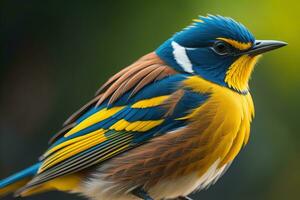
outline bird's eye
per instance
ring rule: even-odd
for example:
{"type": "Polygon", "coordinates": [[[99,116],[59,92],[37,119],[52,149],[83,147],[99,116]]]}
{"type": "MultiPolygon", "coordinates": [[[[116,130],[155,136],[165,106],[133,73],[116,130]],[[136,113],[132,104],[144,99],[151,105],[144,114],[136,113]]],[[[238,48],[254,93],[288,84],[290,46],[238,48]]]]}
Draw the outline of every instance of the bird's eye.
{"type": "Polygon", "coordinates": [[[217,54],[222,55],[226,55],[230,53],[231,53],[231,49],[229,45],[226,43],[222,41],[218,41],[214,43],[212,48],[217,54]]]}

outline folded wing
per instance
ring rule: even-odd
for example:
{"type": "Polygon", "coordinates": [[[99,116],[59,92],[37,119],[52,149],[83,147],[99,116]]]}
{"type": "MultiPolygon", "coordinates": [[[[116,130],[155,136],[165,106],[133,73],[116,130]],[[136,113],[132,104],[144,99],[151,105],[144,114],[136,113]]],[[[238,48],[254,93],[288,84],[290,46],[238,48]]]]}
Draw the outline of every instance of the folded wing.
{"type": "Polygon", "coordinates": [[[66,121],[62,130],[51,139],[49,148],[41,158],[41,165],[38,173],[33,180],[28,183],[25,190],[61,176],[77,172],[88,168],[94,165],[99,164],[117,155],[148,141],[152,138],[184,126],[186,121],[181,118],[187,114],[206,100],[207,96],[197,94],[191,91],[181,89],[180,84],[186,77],[175,72],[167,66],[153,53],[142,58],[132,65],[126,68],[107,81],[97,92],[95,98],[73,115],[66,121]]]}

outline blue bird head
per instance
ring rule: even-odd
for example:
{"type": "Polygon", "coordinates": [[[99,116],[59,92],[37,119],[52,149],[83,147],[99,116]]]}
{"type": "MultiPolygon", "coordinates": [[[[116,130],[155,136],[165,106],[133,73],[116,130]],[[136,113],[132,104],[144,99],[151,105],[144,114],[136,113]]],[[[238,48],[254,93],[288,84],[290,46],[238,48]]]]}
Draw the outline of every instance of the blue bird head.
{"type": "Polygon", "coordinates": [[[258,59],[259,55],[267,51],[275,49],[287,45],[284,42],[268,40],[256,40],[252,33],[243,25],[230,18],[221,16],[208,15],[207,17],[200,16],[199,18],[194,20],[193,24],[179,32],[165,42],[156,50],[156,54],[169,65],[179,72],[188,74],[197,75],[209,81],[232,89],[238,92],[245,93],[248,91],[248,81],[254,66],[258,59]]]}

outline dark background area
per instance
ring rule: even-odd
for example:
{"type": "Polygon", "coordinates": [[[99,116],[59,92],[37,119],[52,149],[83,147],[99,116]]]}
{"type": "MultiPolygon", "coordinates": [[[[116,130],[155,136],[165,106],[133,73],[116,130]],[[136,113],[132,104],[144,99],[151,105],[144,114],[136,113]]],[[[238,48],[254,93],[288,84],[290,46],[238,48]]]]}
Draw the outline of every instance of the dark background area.
{"type": "MultiPolygon", "coordinates": [[[[293,0],[279,1],[272,0],[256,1],[209,1],[193,0],[137,1],[32,1],[11,0],[0,2],[1,35],[0,84],[0,178],[2,178],[34,163],[47,147],[47,140],[60,128],[63,121],[78,108],[90,99],[99,86],[109,77],[144,54],[152,51],[173,34],[191,23],[192,18],[209,13],[230,16],[246,25],[260,39],[276,39],[288,42],[289,46],[265,55],[256,68],[251,83],[251,89],[256,108],[256,117],[252,126],[252,134],[248,146],[242,151],[229,170],[212,188],[194,195],[194,199],[213,200],[260,200],[299,199],[300,193],[300,145],[299,118],[300,62],[299,57],[300,7],[298,1],[293,0]]],[[[32,197],[24,198],[30,200],[70,199],[74,200],[83,198],[57,192],[52,192],[32,197]]],[[[8,196],[5,200],[13,199],[8,196]]]]}

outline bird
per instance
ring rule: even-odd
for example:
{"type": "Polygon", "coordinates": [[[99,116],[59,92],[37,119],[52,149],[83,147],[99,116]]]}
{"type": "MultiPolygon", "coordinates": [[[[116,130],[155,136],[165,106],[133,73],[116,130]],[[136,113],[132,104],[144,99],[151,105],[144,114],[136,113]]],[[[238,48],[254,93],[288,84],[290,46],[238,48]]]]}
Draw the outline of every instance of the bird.
{"type": "Polygon", "coordinates": [[[197,16],[186,28],[174,34],[153,51],[143,56],[108,79],[97,91],[94,97],[85,105],[67,119],[60,130],[51,138],[47,149],[35,164],[7,178],[0,181],[0,197],[14,193],[15,197],[24,197],[53,190],[78,194],[92,200],[164,200],[168,199],[179,200],[188,200],[191,193],[205,189],[212,185],[224,174],[240,151],[248,142],[250,134],[250,126],[254,116],[254,106],[248,83],[255,65],[263,53],[286,46],[286,42],[273,40],[257,40],[245,26],[231,18],[218,15],[197,16]]]}

